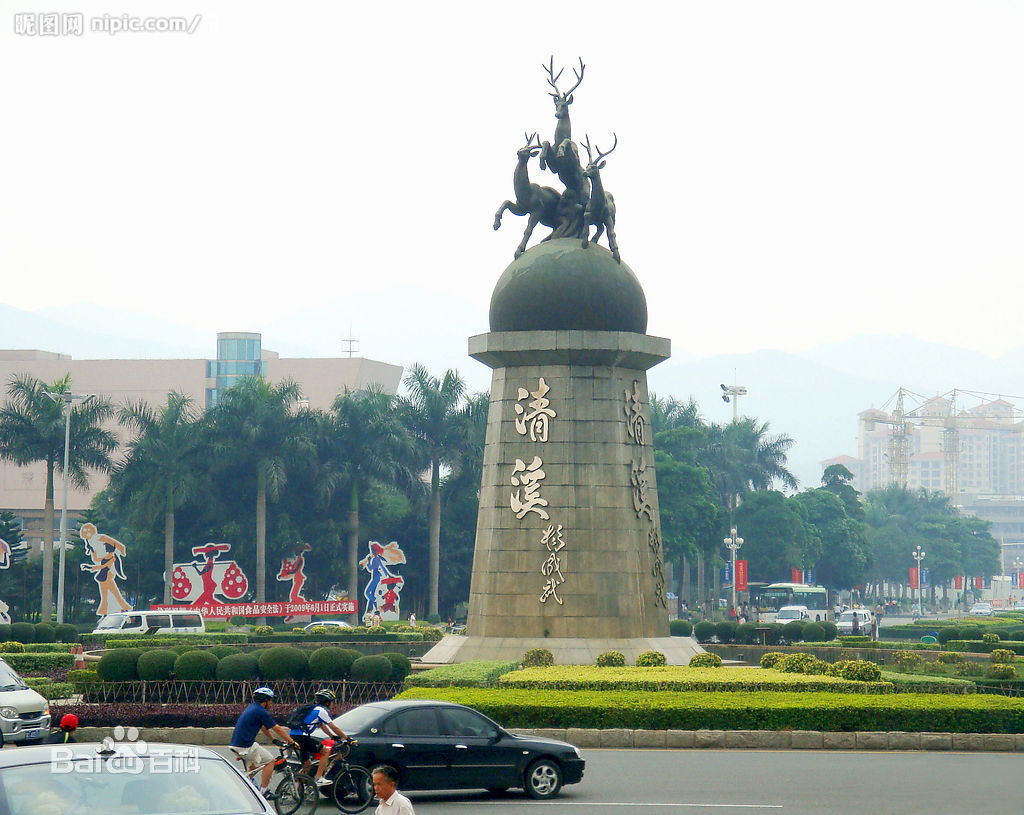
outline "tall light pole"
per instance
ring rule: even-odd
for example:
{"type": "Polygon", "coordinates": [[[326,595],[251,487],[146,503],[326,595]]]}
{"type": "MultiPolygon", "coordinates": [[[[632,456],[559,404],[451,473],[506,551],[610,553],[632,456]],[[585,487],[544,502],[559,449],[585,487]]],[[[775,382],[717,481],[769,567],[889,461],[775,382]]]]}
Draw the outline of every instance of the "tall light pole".
{"type": "Polygon", "coordinates": [[[746,387],[737,385],[728,386],[724,384],[719,384],[723,392],[722,400],[727,403],[732,402],[733,408],[733,422],[738,421],[738,396],[745,396],[748,392],[746,387]]]}
{"type": "Polygon", "coordinates": [[[85,404],[94,398],[95,394],[78,394],[70,391],[54,392],[46,391],[47,396],[55,402],[61,404],[65,423],[65,434],[63,468],[63,499],[60,522],[60,539],[58,571],[57,623],[64,623],[64,602],[68,493],[68,481],[70,430],[70,419],[73,406],[75,402],[85,404]]]}
{"type": "Polygon", "coordinates": [[[744,541],[742,537],[738,537],[736,528],[732,527],[730,531],[730,536],[723,540],[724,545],[730,550],[731,554],[732,576],[732,609],[736,609],[736,552],[742,546],[744,541]]]}
{"type": "Polygon", "coordinates": [[[917,564],[919,588],[919,610],[923,617],[923,575],[921,569],[921,563],[926,556],[926,553],[919,544],[912,553],[912,557],[916,560],[917,564]]]}

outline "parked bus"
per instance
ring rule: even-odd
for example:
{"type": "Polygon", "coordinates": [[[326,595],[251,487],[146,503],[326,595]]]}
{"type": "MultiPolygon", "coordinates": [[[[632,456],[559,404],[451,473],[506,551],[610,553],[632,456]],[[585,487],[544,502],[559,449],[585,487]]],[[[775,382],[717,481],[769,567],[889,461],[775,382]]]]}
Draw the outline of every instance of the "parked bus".
{"type": "Polygon", "coordinates": [[[806,606],[811,620],[820,621],[829,619],[834,615],[829,605],[828,591],[824,587],[780,582],[751,588],[751,604],[757,608],[759,622],[774,622],[778,610],[784,606],[806,606]]]}

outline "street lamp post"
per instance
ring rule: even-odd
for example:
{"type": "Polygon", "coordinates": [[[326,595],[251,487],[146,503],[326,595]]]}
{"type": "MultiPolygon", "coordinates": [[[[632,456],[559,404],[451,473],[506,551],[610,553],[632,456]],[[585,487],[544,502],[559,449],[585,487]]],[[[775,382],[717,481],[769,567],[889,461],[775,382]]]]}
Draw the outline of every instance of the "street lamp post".
{"type": "Polygon", "coordinates": [[[68,477],[70,434],[70,420],[73,404],[77,401],[83,405],[94,398],[94,394],[77,394],[69,391],[57,392],[46,391],[47,396],[54,401],[61,404],[65,423],[65,433],[63,467],[63,498],[60,522],[58,567],[57,623],[64,623],[65,562],[66,556],[68,489],[68,477]]]}
{"type": "Polygon", "coordinates": [[[742,546],[744,541],[742,537],[738,537],[736,528],[732,527],[730,531],[730,536],[723,540],[724,545],[730,550],[731,554],[732,578],[732,609],[736,609],[736,552],[742,546]]]}
{"type": "Polygon", "coordinates": [[[919,611],[923,617],[923,580],[921,568],[921,563],[926,556],[926,553],[919,544],[912,553],[912,557],[916,560],[917,565],[919,588],[919,611]]]}

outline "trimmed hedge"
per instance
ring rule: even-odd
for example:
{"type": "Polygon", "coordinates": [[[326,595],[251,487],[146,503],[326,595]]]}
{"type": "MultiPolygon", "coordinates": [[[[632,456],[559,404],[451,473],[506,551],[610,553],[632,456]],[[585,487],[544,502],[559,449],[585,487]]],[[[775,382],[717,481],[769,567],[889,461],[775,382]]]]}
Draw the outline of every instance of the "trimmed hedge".
{"type": "Polygon", "coordinates": [[[704,643],[710,641],[711,637],[715,635],[715,624],[708,621],[702,621],[693,626],[693,635],[699,642],[704,643]]]}
{"type": "Polygon", "coordinates": [[[345,629],[334,629],[324,634],[275,633],[264,635],[250,634],[247,642],[264,644],[318,642],[423,642],[426,638],[423,631],[391,633],[377,629],[369,629],[361,630],[357,628],[345,629]]]}
{"type": "Polygon", "coordinates": [[[45,622],[35,623],[35,642],[42,643],[51,643],[55,642],[56,632],[55,626],[45,622]]]}
{"type": "Polygon", "coordinates": [[[625,657],[622,652],[613,650],[599,654],[596,660],[596,666],[601,667],[620,667],[625,665],[625,657]]]}
{"type": "Polygon", "coordinates": [[[144,647],[148,648],[186,644],[190,647],[205,645],[236,644],[247,644],[249,637],[244,634],[215,633],[210,634],[172,635],[141,637],[134,635],[88,635],[98,639],[102,644],[104,636],[106,637],[105,648],[144,647]]]}
{"type": "Polygon", "coordinates": [[[173,673],[177,656],[173,651],[155,649],[142,653],[139,657],[136,664],[136,672],[140,680],[165,680],[171,678],[173,673]]]}
{"type": "Polygon", "coordinates": [[[1003,641],[991,643],[986,643],[979,639],[967,640],[949,640],[946,644],[947,650],[971,653],[989,653],[998,649],[1011,651],[1018,655],[1024,655],[1024,641],[1003,641]]]}
{"type": "Polygon", "coordinates": [[[102,656],[97,665],[97,675],[101,680],[110,682],[131,681],[138,679],[137,668],[137,663],[142,653],[142,649],[132,648],[109,651],[102,656]]]}
{"type": "Polygon", "coordinates": [[[678,619],[669,621],[670,636],[691,636],[693,629],[693,625],[687,620],[678,619]]]}
{"type": "Polygon", "coordinates": [[[215,676],[217,680],[234,681],[255,680],[259,675],[258,659],[251,654],[239,653],[221,658],[217,663],[215,676]]]}
{"type": "Polygon", "coordinates": [[[190,650],[176,658],[173,668],[175,678],[179,680],[193,681],[200,680],[210,680],[216,678],[216,668],[219,661],[216,656],[208,651],[196,650],[190,650]]]}
{"type": "Polygon", "coordinates": [[[78,629],[74,625],[67,623],[62,623],[55,626],[55,633],[56,641],[62,643],[77,643],[79,639],[78,629]]]}
{"type": "Polygon", "coordinates": [[[721,657],[717,654],[705,652],[697,654],[690,659],[689,663],[689,667],[694,668],[721,668],[723,663],[721,657]]]}
{"type": "Polygon", "coordinates": [[[10,639],[26,644],[35,642],[36,634],[35,626],[31,623],[21,622],[11,624],[11,630],[10,639]]]}
{"type": "Polygon", "coordinates": [[[382,682],[390,679],[392,671],[392,663],[386,656],[380,655],[362,656],[353,662],[351,668],[351,677],[354,681],[371,682],[382,682]]]}
{"type": "Polygon", "coordinates": [[[341,680],[349,678],[352,665],[361,655],[358,651],[328,646],[317,649],[309,655],[309,674],[312,679],[341,680]]]}
{"type": "Polygon", "coordinates": [[[550,666],[554,664],[554,657],[550,650],[542,648],[535,648],[527,651],[523,656],[521,663],[524,667],[550,666]]]}
{"type": "Polygon", "coordinates": [[[56,681],[48,677],[26,677],[24,680],[29,687],[44,696],[48,700],[69,698],[76,692],[73,683],[67,682],[56,681]]]}
{"type": "Polygon", "coordinates": [[[381,655],[390,661],[391,665],[390,681],[402,681],[412,672],[412,664],[408,657],[402,654],[395,652],[388,652],[381,655]]]}
{"type": "Polygon", "coordinates": [[[466,663],[447,665],[410,675],[405,681],[405,687],[487,687],[495,685],[502,675],[517,670],[518,663],[511,661],[472,661],[466,663]]]}
{"type": "Polygon", "coordinates": [[[268,680],[289,679],[307,679],[309,669],[308,658],[304,652],[295,648],[284,646],[266,649],[259,657],[259,669],[261,677],[268,680]]]}
{"type": "Polygon", "coordinates": [[[635,663],[636,667],[660,667],[665,666],[667,662],[666,657],[662,652],[653,650],[643,652],[637,656],[635,663]]]}
{"type": "Polygon", "coordinates": [[[3,655],[3,659],[16,671],[20,674],[46,674],[59,669],[70,669],[74,663],[74,657],[69,653],[36,653],[27,651],[24,653],[3,655]]]}
{"type": "Polygon", "coordinates": [[[580,691],[490,688],[409,688],[395,698],[439,699],[469,705],[507,727],[536,728],[664,729],[874,731],[983,733],[1024,733],[1024,699],[980,694],[910,694],[754,693],[651,692],[639,694],[633,691],[580,691]]]}

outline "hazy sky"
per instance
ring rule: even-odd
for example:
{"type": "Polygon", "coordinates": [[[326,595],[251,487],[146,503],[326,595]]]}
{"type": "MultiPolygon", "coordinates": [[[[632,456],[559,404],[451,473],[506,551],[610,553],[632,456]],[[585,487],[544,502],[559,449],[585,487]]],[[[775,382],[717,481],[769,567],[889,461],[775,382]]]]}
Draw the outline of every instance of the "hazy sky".
{"type": "Polygon", "coordinates": [[[468,335],[485,330],[489,293],[520,239],[525,220],[508,215],[500,232],[490,229],[494,211],[512,192],[511,177],[524,129],[551,139],[553,108],[540,64],[551,55],[567,68],[581,54],[588,67],[572,108],[573,131],[605,145],[616,131],[620,143],[602,176],[617,201],[620,251],[646,287],[651,333],[671,337],[675,350],[703,354],[803,348],[861,333],[904,333],[997,354],[1024,342],[1018,285],[1024,266],[1024,8],[1021,2],[936,2],[464,3],[65,2],[54,10],[86,15],[83,37],[16,35],[15,14],[38,10],[37,3],[0,1],[0,97],[6,116],[0,135],[0,301],[27,310],[91,300],[209,330],[257,330],[296,313],[338,302],[339,338],[363,321],[387,321],[388,309],[348,313],[345,298],[379,292],[416,303],[424,290],[452,296],[451,306],[395,322],[412,344],[438,320],[468,335]],[[91,16],[201,15],[194,33],[91,33],[91,16]]]}

